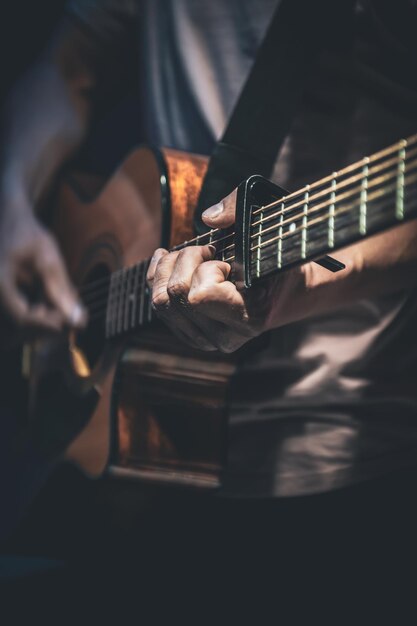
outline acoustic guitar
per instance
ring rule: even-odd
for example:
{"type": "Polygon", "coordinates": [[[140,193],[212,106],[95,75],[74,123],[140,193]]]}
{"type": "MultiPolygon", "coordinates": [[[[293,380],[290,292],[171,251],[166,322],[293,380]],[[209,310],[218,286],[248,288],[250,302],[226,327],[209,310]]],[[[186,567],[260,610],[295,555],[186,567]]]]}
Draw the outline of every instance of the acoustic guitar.
{"type": "Polygon", "coordinates": [[[227,453],[227,397],[236,362],[230,355],[198,352],[181,345],[154,317],[145,278],[150,255],[159,246],[174,248],[210,243],[216,247],[216,257],[232,264],[231,279],[242,289],[308,261],[317,260],[335,270],[338,264],[324,255],[417,215],[417,134],[290,194],[256,174],[238,187],[235,227],[226,231],[213,230],[196,238],[193,233],[193,213],[207,165],[206,157],[163,149],[159,151],[143,146],[132,152],[104,186],[85,176],[70,176],[59,192],[51,214],[50,226],[58,241],[70,273],[90,314],[86,330],[56,339],[39,340],[24,348],[23,369],[28,382],[28,416],[23,435],[52,463],[62,459],[74,463],[89,476],[98,477],[105,473],[123,479],[181,484],[207,489],[219,487],[227,453]]]}

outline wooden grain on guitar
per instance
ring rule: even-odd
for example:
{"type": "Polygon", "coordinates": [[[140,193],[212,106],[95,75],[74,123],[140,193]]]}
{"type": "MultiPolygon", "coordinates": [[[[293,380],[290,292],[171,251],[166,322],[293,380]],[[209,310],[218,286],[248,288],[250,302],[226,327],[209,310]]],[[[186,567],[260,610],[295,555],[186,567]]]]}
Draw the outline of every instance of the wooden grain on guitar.
{"type": "MultiPolygon", "coordinates": [[[[161,323],[154,328],[140,333],[131,339],[121,360],[116,387],[118,401],[117,420],[118,428],[109,470],[113,476],[207,488],[219,486],[226,457],[227,420],[226,403],[229,380],[235,369],[234,361],[229,357],[204,353],[188,348],[177,340],[161,323]]],[[[162,204],[170,202],[170,226],[169,247],[173,246],[193,237],[193,215],[202,181],[207,165],[207,158],[196,155],[189,155],[172,150],[163,150],[168,185],[169,197],[162,200],[162,204]]]]}
{"type": "MultiPolygon", "coordinates": [[[[100,398],[92,416],[66,450],[65,457],[91,476],[100,476],[106,468],[113,476],[199,487],[216,487],[220,485],[226,452],[227,417],[225,412],[228,384],[235,367],[231,358],[225,355],[210,355],[189,349],[173,337],[162,324],[157,323],[124,338],[108,342],[102,352],[94,353],[90,376],[78,376],[83,389],[89,386],[99,391],[100,398]]],[[[90,280],[100,266],[110,273],[119,268],[129,266],[149,257],[160,244],[171,247],[193,237],[193,212],[207,164],[207,158],[166,149],[158,154],[144,146],[134,151],[105,185],[99,188],[84,177],[72,177],[71,183],[62,189],[54,215],[53,228],[74,281],[81,286],[90,280]]]]}

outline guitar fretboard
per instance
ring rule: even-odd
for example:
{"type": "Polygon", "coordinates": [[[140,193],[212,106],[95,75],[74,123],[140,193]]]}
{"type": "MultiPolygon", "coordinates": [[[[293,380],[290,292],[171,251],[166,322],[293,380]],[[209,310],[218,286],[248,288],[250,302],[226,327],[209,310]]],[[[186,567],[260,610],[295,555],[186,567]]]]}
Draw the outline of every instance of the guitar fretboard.
{"type": "Polygon", "coordinates": [[[417,135],[402,141],[394,146],[378,153],[321,180],[263,207],[253,207],[251,227],[251,265],[253,281],[274,272],[286,269],[311,259],[315,259],[328,252],[359,240],[403,220],[416,212],[417,188],[417,135]]]}
{"type": "MultiPolygon", "coordinates": [[[[268,205],[252,207],[250,234],[250,264],[253,282],[272,274],[320,257],[332,250],[345,246],[417,215],[417,134],[318,181],[284,197],[278,198],[268,205]]],[[[134,266],[115,272],[108,278],[105,320],[106,337],[110,338],[148,323],[153,317],[149,291],[146,284],[146,275],[149,259],[134,266]]],[[[235,244],[234,233],[213,230],[173,249],[177,250],[192,245],[214,244],[217,250],[215,258],[227,261],[233,266],[235,258],[235,244]]]]}

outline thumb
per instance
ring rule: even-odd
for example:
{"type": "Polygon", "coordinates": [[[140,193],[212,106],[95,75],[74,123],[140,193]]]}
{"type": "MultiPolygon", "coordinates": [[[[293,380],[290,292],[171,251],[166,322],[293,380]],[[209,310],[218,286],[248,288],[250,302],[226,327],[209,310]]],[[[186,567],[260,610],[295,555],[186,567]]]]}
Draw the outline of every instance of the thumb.
{"type": "Polygon", "coordinates": [[[202,219],[205,224],[210,227],[223,229],[229,227],[235,222],[236,202],[236,197],[237,191],[236,189],[218,203],[207,209],[202,214],[202,219]]]}

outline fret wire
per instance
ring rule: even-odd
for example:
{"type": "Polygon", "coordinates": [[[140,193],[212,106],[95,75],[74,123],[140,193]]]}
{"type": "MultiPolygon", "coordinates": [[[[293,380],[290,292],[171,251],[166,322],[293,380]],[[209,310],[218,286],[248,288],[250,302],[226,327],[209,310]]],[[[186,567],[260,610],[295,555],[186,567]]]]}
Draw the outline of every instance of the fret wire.
{"type": "MultiPolygon", "coordinates": [[[[114,324],[116,324],[117,316],[117,310],[120,306],[120,301],[118,308],[119,291],[123,292],[123,285],[120,272],[115,272],[116,276],[110,275],[106,280],[112,284],[112,287],[109,291],[108,311],[109,315],[106,324],[107,328],[107,332],[115,332],[114,324]]],[[[226,249],[232,250],[235,244],[230,244],[229,246],[225,246],[225,250],[221,251],[222,259],[227,262],[235,258],[233,256],[226,258],[226,249]]],[[[404,172],[416,171],[414,170],[415,160],[410,163],[404,158],[405,165],[404,168],[404,172]],[[413,166],[411,170],[409,166],[413,166]]],[[[286,212],[284,203],[281,203],[281,210],[278,212],[280,216],[280,222],[283,222],[283,216],[286,212]]],[[[285,234],[271,239],[280,241],[281,238],[288,237],[291,233],[284,233],[285,234]]],[[[230,234],[223,237],[220,237],[219,240],[225,241],[234,235],[230,234]]],[[[309,226],[322,221],[322,219],[320,218],[310,222],[309,226]]],[[[373,199],[381,194],[378,192],[374,191],[370,199],[373,199]]],[[[408,176],[405,182],[412,182],[415,180],[412,176],[408,176]]],[[[268,240],[264,245],[268,245],[272,240],[268,240]]],[[[320,207],[321,208],[325,207],[325,203],[320,207]]],[[[350,197],[353,195],[351,192],[350,197]]],[[[301,229],[297,229],[297,232],[301,229]]]]}
{"type": "Polygon", "coordinates": [[[128,330],[129,326],[129,313],[132,302],[132,296],[134,295],[131,291],[131,286],[133,275],[132,270],[135,267],[131,267],[127,269],[127,280],[125,298],[124,320],[123,325],[123,330],[128,330]]]}
{"type": "Polygon", "coordinates": [[[131,311],[131,318],[130,325],[132,329],[136,327],[136,313],[137,309],[138,289],[139,277],[141,270],[141,264],[139,263],[135,265],[133,294],[134,294],[132,310],[131,311]]]}
{"type": "Polygon", "coordinates": [[[397,183],[396,204],[395,215],[397,219],[404,219],[404,186],[405,168],[405,164],[407,141],[405,140],[400,143],[399,154],[399,160],[397,178],[397,183]]]}
{"type": "MultiPolygon", "coordinates": [[[[398,151],[401,142],[396,142],[395,144],[368,157],[370,163],[374,163],[398,151]]],[[[363,164],[364,159],[361,160],[338,171],[337,176],[341,177],[361,168],[363,164]]],[[[296,191],[276,201],[264,206],[263,209],[271,208],[278,205],[281,200],[288,200],[299,195],[301,190],[296,190],[296,191]]],[[[328,182],[331,182],[333,174],[324,177],[310,185],[311,189],[321,186],[328,182]]],[[[413,144],[417,142],[417,134],[408,138],[407,141],[408,145],[413,144]]]]}
{"type": "Polygon", "coordinates": [[[112,322],[112,335],[114,336],[117,331],[118,309],[118,304],[120,295],[121,287],[121,271],[119,270],[115,274],[116,280],[114,295],[113,307],[112,322]]]}
{"type": "MultiPolygon", "coordinates": [[[[310,240],[310,242],[314,241],[315,247],[313,244],[314,257],[311,256],[310,259],[319,258],[328,250],[325,245],[319,246],[321,238],[324,245],[325,241],[320,234],[319,236],[314,239],[310,240]]],[[[265,268],[265,263],[274,258],[276,252],[272,251],[269,255],[268,253],[268,249],[274,249],[273,244],[271,246],[267,247],[264,251],[263,259],[265,268]]],[[[356,216],[354,219],[350,220],[344,228],[350,228],[353,232],[357,232],[354,227],[357,222],[356,216]]],[[[303,262],[298,256],[295,261],[292,259],[286,263],[282,269],[284,269],[290,265],[294,264],[294,262],[300,264],[303,262]]],[[[387,207],[392,206],[392,203],[384,203],[380,206],[387,207]]],[[[415,200],[417,201],[417,191],[416,189],[415,200]]],[[[417,203],[416,201],[415,206],[417,210],[417,203]]],[[[262,276],[265,276],[266,272],[264,272],[262,276]]],[[[357,241],[358,237],[355,237],[356,241],[357,241]]],[[[394,225],[395,222],[391,224],[394,225]]]]}
{"type": "MultiPolygon", "coordinates": [[[[258,227],[258,235],[257,240],[259,245],[258,246],[256,258],[256,274],[258,278],[260,277],[261,267],[261,249],[260,245],[262,241],[262,223],[260,223],[258,227]]],[[[262,211],[261,213],[261,221],[262,219],[262,211]]]]}
{"type": "MultiPolygon", "coordinates": [[[[274,237],[267,241],[262,243],[261,246],[265,247],[269,245],[274,241],[278,240],[279,243],[284,238],[286,238],[300,231],[300,227],[294,231],[286,233],[280,233],[278,237],[274,237]]],[[[123,284],[121,280],[121,272],[117,272],[115,276],[111,275],[111,283],[116,284],[116,288],[119,287],[121,292],[123,289],[123,284]]],[[[387,191],[386,189],[375,190],[368,199],[370,201],[379,197],[387,191]]],[[[310,227],[317,223],[321,222],[329,216],[321,216],[310,222],[308,226],[310,227]]],[[[234,254],[226,258],[225,254],[226,250],[222,250],[222,259],[227,262],[230,262],[234,260],[234,254]]],[[[337,211],[338,214],[346,212],[352,209],[353,206],[358,206],[354,203],[346,207],[341,210],[337,211]]],[[[281,203],[280,220],[282,223],[285,212],[285,208],[284,203],[281,203]]],[[[408,175],[405,179],[405,183],[415,182],[417,177],[408,175]]],[[[151,307],[151,303],[149,300],[149,318],[152,318],[151,307]]],[[[226,247],[230,250],[234,247],[234,243],[226,247]]],[[[115,301],[115,307],[117,311],[117,302],[118,298],[116,296],[115,301]]],[[[232,236],[230,234],[226,237],[222,238],[223,240],[232,236]]],[[[115,290],[111,288],[112,296],[115,290]]],[[[111,311],[111,303],[108,310],[111,311]]],[[[115,321],[115,317],[113,317],[113,325],[115,321]]],[[[389,189],[393,189],[392,185],[389,189]]],[[[281,223],[279,228],[282,228],[281,223]]],[[[255,249],[253,246],[251,250],[255,249]]],[[[282,264],[282,258],[281,260],[281,266],[282,264]]]]}
{"type": "Polygon", "coordinates": [[[330,204],[329,210],[328,229],[328,244],[329,248],[334,248],[334,238],[335,216],[335,203],[336,199],[337,177],[337,172],[334,172],[332,181],[331,185],[330,204]]]}
{"type": "Polygon", "coordinates": [[[106,336],[110,336],[112,331],[113,313],[114,293],[116,277],[116,273],[112,273],[110,277],[110,283],[108,299],[107,305],[106,322],[106,336]]]}
{"type": "MultiPolygon", "coordinates": [[[[338,182],[338,190],[348,187],[362,180],[362,175],[357,175],[357,176],[338,182]]],[[[327,187],[314,195],[310,194],[310,203],[320,198],[326,197],[332,189],[327,187]]],[[[286,206],[285,213],[291,212],[297,208],[302,207],[304,203],[304,199],[286,206]]],[[[384,167],[374,168],[372,171],[369,169],[368,179],[375,174],[383,171],[388,168],[384,167]]],[[[263,221],[264,223],[272,220],[279,215],[279,211],[266,216],[263,221]]],[[[416,162],[417,158],[411,161],[411,157],[417,156],[417,149],[412,152],[410,150],[408,157],[408,165],[412,162],[416,162]]],[[[390,162],[390,169],[398,165],[398,156],[390,162]]],[[[376,182],[383,181],[386,175],[382,175],[374,180],[373,178],[372,185],[376,182]]],[[[339,178],[341,172],[332,172],[332,180],[335,176],[339,178]]],[[[301,196],[305,188],[296,192],[296,196],[301,196]]],[[[252,222],[252,227],[258,224],[259,220],[252,222]]],[[[286,196],[281,199],[286,202],[289,196],[286,196]]],[[[365,166],[367,157],[361,161],[365,166]]],[[[273,205],[267,205],[262,208],[270,207],[273,205]]],[[[358,185],[358,193],[360,189],[358,185]]],[[[270,228],[274,228],[273,224],[270,228]]],[[[263,230],[266,232],[267,228],[263,230]]],[[[350,193],[350,191],[344,193],[350,193]]]]}
{"type": "Polygon", "coordinates": [[[121,272],[121,285],[119,299],[118,307],[117,324],[117,334],[121,333],[123,329],[123,317],[125,300],[126,286],[126,267],[121,272]]]}
{"type": "MultiPolygon", "coordinates": [[[[370,169],[369,167],[368,179],[376,174],[388,169],[394,169],[398,164],[398,154],[392,159],[387,162],[377,167],[370,169]]],[[[338,190],[350,187],[355,183],[362,181],[362,174],[340,181],[340,172],[333,172],[332,176],[327,178],[334,178],[336,175],[339,179],[338,184],[338,190]]],[[[328,195],[329,191],[328,187],[325,188],[312,195],[310,192],[310,203],[328,195]]],[[[304,197],[303,199],[286,206],[285,212],[293,211],[297,208],[302,207],[304,203],[304,197]]],[[[407,157],[409,164],[412,158],[413,157],[417,156],[417,148],[409,151],[407,157]]],[[[279,210],[264,218],[264,223],[272,220],[279,214],[279,210]]],[[[301,196],[306,187],[295,193],[295,197],[301,196]]],[[[387,173],[381,176],[376,179],[374,177],[373,181],[382,180],[387,173]]],[[[281,199],[286,202],[290,196],[285,196],[281,199]]],[[[251,224],[254,226],[258,225],[259,219],[251,224]]],[[[366,157],[361,162],[362,164],[370,157],[366,157]]],[[[272,205],[267,205],[263,208],[272,207],[272,205]]],[[[314,186],[311,184],[310,189],[314,186]]]]}
{"type": "Polygon", "coordinates": [[[143,325],[144,319],[145,300],[146,278],[145,264],[144,263],[142,264],[143,268],[140,289],[139,312],[139,326],[143,325]]]}
{"type": "MultiPolygon", "coordinates": [[[[322,215],[320,215],[313,220],[310,220],[309,227],[315,226],[313,225],[324,222],[330,218],[330,210],[322,215]]],[[[357,207],[357,203],[351,203],[351,204],[340,209],[336,209],[333,215],[334,216],[349,212],[350,212],[357,207]]],[[[302,230],[303,226],[298,227],[283,233],[282,239],[286,239],[296,235],[302,230]]],[[[377,190],[374,194],[372,199],[379,198],[382,194],[386,193],[386,189],[384,190],[377,190]]],[[[268,240],[264,241],[261,245],[264,247],[269,245],[277,239],[273,237],[268,240]]],[[[395,189],[395,186],[392,186],[389,188],[391,191],[395,189]]],[[[256,250],[256,245],[251,248],[251,250],[256,250]]],[[[326,205],[330,208],[331,205],[326,205]]]]}
{"type": "MultiPolygon", "coordinates": [[[[405,143],[409,146],[414,145],[417,140],[417,134],[411,137],[406,141],[398,142],[392,146],[369,157],[369,162],[376,163],[384,157],[391,156],[394,151],[399,152],[400,160],[397,159],[398,166],[400,176],[398,176],[399,206],[401,210],[401,192],[406,181],[402,181],[401,170],[406,171],[406,166],[410,165],[408,161],[417,153],[416,149],[408,151],[406,156],[400,149],[405,143]]],[[[118,278],[113,279],[112,275],[104,279],[100,279],[85,286],[85,291],[94,289],[97,285],[110,280],[114,288],[109,289],[108,312],[106,319],[107,331],[111,331],[117,323],[118,295],[118,291],[123,292],[123,285],[118,278]],[[112,299],[115,301],[113,306],[112,299]]],[[[390,161],[384,162],[368,170],[368,176],[375,172],[385,169],[393,163],[396,159],[391,159],[390,161]]],[[[260,208],[264,212],[265,209],[281,204],[282,212],[294,210],[294,205],[285,209],[283,199],[260,208]]],[[[341,170],[338,174],[343,175],[358,169],[364,160],[359,162],[341,170]]],[[[181,249],[194,242],[201,243],[201,239],[205,236],[200,236],[192,240],[185,242],[171,250],[181,249]]],[[[311,189],[321,186],[327,181],[332,179],[332,175],[329,177],[323,178],[317,181],[310,186],[311,189]]],[[[221,251],[222,260],[229,261],[235,258],[233,255],[227,258],[225,249],[221,251]]],[[[222,232],[218,229],[212,229],[208,235],[209,239],[213,240],[213,235],[222,232]]],[[[233,237],[235,233],[231,233],[223,237],[219,237],[215,242],[229,239],[233,237]]],[[[285,197],[285,199],[295,198],[301,194],[299,190],[285,197]]],[[[263,222],[280,214],[280,224],[282,220],[281,212],[277,212],[274,216],[263,217],[263,222]]],[[[342,183],[346,185],[354,183],[352,178],[342,183]]],[[[322,203],[320,209],[324,208],[329,203],[322,203]]],[[[353,194],[351,193],[346,195],[350,198],[353,194]]],[[[404,197],[402,194],[402,202],[404,202],[404,197]]],[[[313,199],[310,193],[310,201],[313,199]]],[[[231,249],[233,245],[226,247],[231,249]]],[[[290,220],[294,222],[294,217],[290,220]]],[[[262,231],[264,235],[266,229],[262,231]]]]}
{"type": "MultiPolygon", "coordinates": [[[[382,211],[386,208],[392,207],[393,199],[387,201],[382,194],[382,201],[377,207],[374,207],[378,212],[382,211]]],[[[417,185],[414,189],[414,193],[412,194],[410,189],[409,199],[413,199],[414,204],[413,205],[417,215],[417,185]]],[[[270,246],[266,246],[264,250],[263,261],[265,262],[270,259],[274,258],[275,253],[267,254],[267,247],[273,247],[273,243],[271,240],[270,246]]],[[[344,229],[350,228],[354,227],[356,221],[356,217],[353,217],[349,222],[344,225],[344,229]]],[[[322,246],[316,253],[318,257],[326,252],[326,247],[322,246]]],[[[315,238],[310,240],[310,242],[314,241],[317,245],[322,237],[321,233],[315,238]]],[[[391,225],[393,226],[396,222],[392,220],[391,225]]],[[[392,193],[395,193],[395,190],[393,186],[392,193]]],[[[389,214],[387,210],[385,214],[389,214]]],[[[286,264],[291,265],[291,262],[286,264]]],[[[377,217],[381,217],[379,214],[377,217]]],[[[417,183],[417,176],[416,181],[417,183]]]]}
{"type": "Polygon", "coordinates": [[[367,219],[367,203],[368,189],[369,159],[365,158],[365,163],[363,169],[363,173],[362,186],[360,198],[359,217],[359,231],[361,235],[366,235],[367,229],[366,223],[367,219]]]}
{"type": "MultiPolygon", "coordinates": [[[[373,193],[368,195],[368,203],[385,195],[389,192],[396,192],[396,184],[393,184],[382,189],[376,189],[373,193]]],[[[358,205],[354,203],[340,209],[336,209],[335,215],[339,215],[350,211],[358,205]]],[[[318,217],[309,223],[310,228],[314,224],[323,222],[329,218],[329,213],[318,217]]],[[[289,236],[293,236],[302,229],[299,227],[282,235],[282,239],[288,238],[289,236]]],[[[413,182],[417,182],[417,173],[416,175],[405,177],[405,183],[409,184],[413,182]]],[[[277,240],[277,237],[273,237],[262,243],[261,246],[265,247],[277,240]]],[[[256,245],[249,249],[253,252],[257,247],[256,245]]]]}
{"type": "MultiPolygon", "coordinates": [[[[404,145],[404,140],[368,157],[370,163],[376,163],[385,157],[390,157],[394,152],[398,152],[400,148],[404,145]]],[[[80,289],[80,294],[82,295],[96,288],[107,281],[111,282],[111,276],[109,276],[87,284],[80,289]]],[[[417,134],[408,138],[405,142],[408,146],[407,155],[404,160],[406,165],[409,158],[417,153],[416,148],[411,149],[417,141],[417,134]]],[[[289,200],[300,195],[300,190],[297,190],[287,196],[267,205],[261,207],[263,211],[267,209],[281,204],[284,200],[289,200]]],[[[339,171],[337,175],[343,176],[360,168],[363,163],[364,159],[339,171]]],[[[315,182],[310,185],[310,190],[322,186],[327,182],[331,181],[334,175],[333,174],[315,182]]],[[[171,251],[180,250],[197,239],[196,238],[172,248],[171,251]]],[[[215,243],[233,237],[234,233],[230,233],[224,237],[220,237],[215,243]]],[[[385,169],[388,165],[392,164],[394,159],[381,164],[385,169]]],[[[210,236],[217,233],[222,232],[218,229],[212,229],[210,236]]],[[[376,170],[377,165],[375,168],[370,168],[369,175],[376,170]]],[[[269,216],[263,220],[273,218],[274,216],[269,216]]],[[[310,203],[313,198],[310,192],[310,203]]],[[[352,184],[352,180],[348,180],[348,184],[352,184]]],[[[205,237],[203,235],[198,238],[200,244],[200,238],[205,237]]],[[[275,216],[280,215],[278,211],[275,216]]],[[[340,188],[342,183],[338,183],[340,188]]],[[[289,210],[295,207],[289,207],[289,210]]]]}
{"type": "MultiPolygon", "coordinates": [[[[373,187],[383,184],[397,176],[397,172],[395,172],[391,175],[384,175],[376,178],[368,182],[368,190],[373,187]]],[[[361,186],[357,186],[349,191],[346,191],[342,194],[338,195],[338,200],[339,204],[343,200],[347,200],[356,195],[359,195],[361,191],[361,186]]],[[[321,203],[309,208],[309,214],[317,213],[328,207],[331,203],[331,200],[321,203]]],[[[283,225],[290,224],[302,218],[304,213],[300,212],[293,216],[289,217],[283,221],[283,225]]],[[[273,225],[262,230],[264,235],[275,229],[277,225],[273,225]]],[[[411,164],[406,162],[406,166],[414,165],[417,169],[417,158],[411,164]]],[[[275,216],[279,215],[280,211],[276,211],[275,216]]],[[[284,213],[288,213],[288,208],[286,208],[284,213]]],[[[253,235],[252,238],[254,238],[258,235],[253,235]]],[[[339,191],[340,185],[339,184],[338,189],[339,191]]]]}
{"type": "Polygon", "coordinates": [[[305,259],[307,252],[307,225],[308,215],[309,193],[309,185],[307,185],[305,195],[304,214],[302,219],[302,223],[301,240],[301,257],[305,259]]]}
{"type": "Polygon", "coordinates": [[[278,264],[277,262],[278,268],[282,268],[282,242],[283,226],[282,226],[284,218],[284,202],[282,202],[282,208],[280,218],[280,224],[278,230],[278,247],[277,245],[278,251],[278,264]]]}

